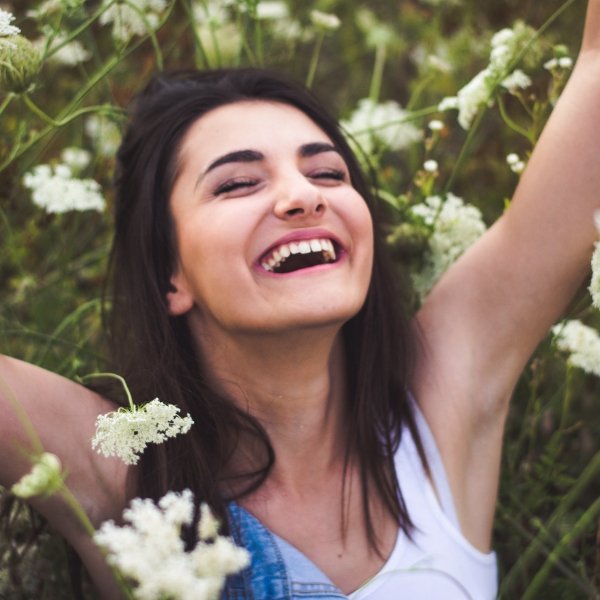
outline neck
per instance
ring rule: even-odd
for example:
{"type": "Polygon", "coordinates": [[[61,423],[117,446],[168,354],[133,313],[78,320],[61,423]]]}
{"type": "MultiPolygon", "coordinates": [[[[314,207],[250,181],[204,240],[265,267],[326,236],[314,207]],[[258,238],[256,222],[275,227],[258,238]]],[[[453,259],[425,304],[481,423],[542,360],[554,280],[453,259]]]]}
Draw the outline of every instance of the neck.
{"type": "Polygon", "coordinates": [[[255,417],[265,428],[278,458],[269,477],[269,484],[284,487],[289,491],[307,489],[307,482],[314,482],[320,472],[323,479],[338,471],[343,460],[346,443],[344,434],[345,384],[343,347],[339,327],[279,334],[220,336],[218,340],[205,338],[199,342],[208,372],[213,374],[216,384],[243,410],[255,417]]]}

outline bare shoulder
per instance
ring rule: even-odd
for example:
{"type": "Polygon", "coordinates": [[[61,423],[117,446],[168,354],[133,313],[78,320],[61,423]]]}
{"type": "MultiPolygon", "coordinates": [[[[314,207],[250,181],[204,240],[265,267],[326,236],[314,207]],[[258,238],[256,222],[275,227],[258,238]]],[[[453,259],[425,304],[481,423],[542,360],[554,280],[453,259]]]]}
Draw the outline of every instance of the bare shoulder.
{"type": "MultiPolygon", "coordinates": [[[[91,444],[97,416],[116,408],[110,401],[80,385],[49,371],[10,357],[0,356],[0,484],[9,486],[30,469],[30,456],[34,447],[24,422],[28,420],[45,451],[58,455],[67,474],[66,483],[95,525],[102,521],[119,515],[126,501],[127,468],[120,460],[103,458],[93,450],[91,444]]],[[[77,523],[57,498],[32,502],[64,536],[69,537],[77,535],[77,523]]]]}

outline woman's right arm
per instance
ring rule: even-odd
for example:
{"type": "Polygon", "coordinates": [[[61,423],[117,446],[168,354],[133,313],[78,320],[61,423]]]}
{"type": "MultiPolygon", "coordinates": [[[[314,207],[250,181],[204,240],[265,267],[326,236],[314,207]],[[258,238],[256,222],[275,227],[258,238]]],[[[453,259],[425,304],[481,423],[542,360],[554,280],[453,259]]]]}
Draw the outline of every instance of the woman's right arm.
{"type": "MultiPolygon", "coordinates": [[[[119,519],[127,500],[127,467],[119,459],[102,457],[91,448],[97,415],[116,409],[112,403],[84,387],[58,375],[16,359],[0,355],[0,484],[8,488],[31,469],[31,457],[37,450],[23,421],[25,414],[44,450],[59,457],[66,475],[66,484],[96,528],[106,519],[119,519]]],[[[70,508],[57,494],[47,498],[33,498],[30,503],[38,511],[45,516],[51,525],[72,544],[82,557],[96,582],[105,588],[103,597],[115,597],[107,568],[83,527],[70,508]]]]}

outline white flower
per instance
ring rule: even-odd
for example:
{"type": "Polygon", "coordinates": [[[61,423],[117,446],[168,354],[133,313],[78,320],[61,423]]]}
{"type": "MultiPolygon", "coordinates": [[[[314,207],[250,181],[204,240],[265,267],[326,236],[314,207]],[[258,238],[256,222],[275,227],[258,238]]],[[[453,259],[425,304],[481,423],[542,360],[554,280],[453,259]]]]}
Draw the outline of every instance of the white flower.
{"type": "Polygon", "coordinates": [[[517,174],[521,174],[525,169],[526,163],[520,159],[519,155],[515,153],[511,153],[506,157],[506,161],[512,171],[517,174]]]}
{"type": "MultiPolygon", "coordinates": [[[[48,60],[53,63],[68,66],[74,66],[90,59],[91,58],[91,54],[83,45],[79,40],[73,40],[72,41],[59,48],[49,56],[48,60]]],[[[60,35],[53,40],[49,50],[50,52],[64,42],[65,38],[65,35],[60,35]]]]}
{"type": "Polygon", "coordinates": [[[71,170],[67,165],[60,164],[53,168],[49,165],[38,165],[30,172],[26,173],[23,179],[24,186],[31,190],[33,202],[48,213],[62,213],[74,210],[78,211],[91,210],[104,211],[105,203],[100,186],[95,180],[73,178],[71,170]]]}
{"type": "Polygon", "coordinates": [[[289,17],[289,12],[287,4],[280,0],[268,0],[264,1],[260,1],[257,6],[256,11],[256,17],[259,19],[272,20],[283,19],[289,17]]]}
{"type": "Polygon", "coordinates": [[[335,30],[339,28],[341,23],[340,20],[336,15],[322,12],[318,10],[312,10],[310,13],[310,17],[311,21],[315,26],[324,30],[335,30]]]}
{"type": "Polygon", "coordinates": [[[189,415],[184,417],[178,415],[180,409],[176,405],[162,403],[159,399],[155,399],[147,404],[140,407],[135,406],[131,409],[120,408],[119,410],[98,416],[96,423],[96,432],[92,442],[92,447],[105,456],[117,456],[127,464],[132,465],[137,463],[142,452],[151,443],[159,444],[171,438],[189,431],[193,423],[192,419],[189,415]]]}
{"type": "Polygon", "coordinates": [[[442,112],[449,110],[458,109],[459,105],[458,97],[454,96],[450,97],[446,97],[442,99],[438,105],[438,110],[442,112]]]}
{"type": "Polygon", "coordinates": [[[196,25],[206,24],[212,27],[219,27],[224,25],[228,20],[227,3],[213,0],[198,0],[192,6],[192,11],[196,25]]]}
{"type": "Polygon", "coordinates": [[[440,120],[435,119],[435,120],[430,121],[428,124],[429,129],[432,131],[441,131],[444,127],[444,123],[440,120]]]}
{"type": "MultiPolygon", "coordinates": [[[[160,15],[167,9],[167,4],[166,0],[129,0],[125,3],[117,2],[108,8],[100,17],[100,23],[104,25],[112,22],[112,35],[115,40],[122,43],[126,43],[134,37],[145,35],[149,30],[154,30],[158,27],[160,20],[160,15]]],[[[111,0],[103,0],[103,6],[108,5],[111,0]]]]}
{"type": "Polygon", "coordinates": [[[104,523],[94,536],[95,542],[107,551],[107,560],[127,578],[135,582],[134,597],[141,600],[158,600],[166,598],[177,600],[217,600],[226,577],[249,565],[249,554],[245,549],[237,547],[230,538],[218,536],[218,526],[208,507],[202,504],[198,533],[200,540],[193,550],[186,552],[181,536],[181,527],[191,525],[194,513],[193,495],[188,489],[180,493],[170,492],[159,500],[158,506],[148,499],[134,499],[123,514],[126,525],[118,527],[111,521],[104,523]]]}
{"type": "Polygon", "coordinates": [[[413,282],[416,290],[422,298],[426,295],[441,276],[462,253],[484,233],[486,227],[483,222],[481,212],[474,206],[465,204],[462,199],[448,192],[445,201],[439,196],[428,197],[424,202],[411,208],[411,212],[422,219],[427,226],[431,227],[432,231],[429,241],[429,250],[425,257],[424,268],[418,273],[413,276],[413,282]]]}
{"type": "Polygon", "coordinates": [[[0,37],[8,37],[19,34],[21,30],[17,27],[10,24],[16,19],[13,14],[0,8],[0,37]]]}
{"type": "Polygon", "coordinates": [[[568,362],[572,365],[581,369],[588,373],[596,375],[600,377],[600,337],[595,329],[585,325],[577,320],[571,320],[554,326],[552,330],[558,349],[565,352],[569,353],[568,362]]]}
{"type": "Polygon", "coordinates": [[[87,150],[76,147],[66,147],[61,153],[61,158],[64,164],[65,164],[75,172],[80,172],[88,166],[91,160],[91,155],[87,150]]]}
{"type": "Polygon", "coordinates": [[[498,32],[492,37],[489,64],[468,83],[458,91],[456,98],[444,99],[440,105],[438,110],[446,110],[452,108],[458,108],[459,112],[458,119],[459,123],[464,130],[469,128],[480,109],[493,101],[493,96],[499,83],[512,90],[530,84],[526,75],[521,71],[511,74],[508,70],[512,63],[532,36],[532,29],[521,23],[517,22],[512,29],[504,29],[498,32]]]}
{"type": "Polygon", "coordinates": [[[501,85],[513,93],[519,89],[525,89],[531,86],[532,82],[529,76],[519,69],[517,69],[507,77],[501,82],[501,85]]]}
{"type": "Polygon", "coordinates": [[[85,122],[84,128],[87,135],[91,140],[94,145],[96,150],[101,156],[108,157],[114,157],[121,141],[121,134],[119,129],[114,122],[105,117],[97,115],[91,115],[85,122]]]}
{"type": "Polygon", "coordinates": [[[438,171],[438,165],[437,161],[431,159],[424,162],[423,167],[425,171],[430,173],[434,173],[438,171]]]}
{"type": "Polygon", "coordinates": [[[11,487],[12,493],[19,497],[24,499],[42,495],[51,495],[63,486],[63,479],[60,460],[53,454],[45,452],[35,461],[31,470],[28,474],[24,475],[20,480],[11,487]]]}
{"type": "Polygon", "coordinates": [[[551,71],[559,69],[563,69],[567,70],[573,67],[573,60],[569,57],[566,56],[558,58],[553,58],[544,63],[543,67],[548,70],[551,71]]]}
{"type": "Polygon", "coordinates": [[[394,151],[399,151],[422,139],[422,132],[410,123],[406,122],[410,116],[408,112],[402,109],[399,104],[394,101],[389,101],[379,104],[367,98],[359,100],[357,107],[348,120],[342,121],[342,127],[360,146],[363,152],[368,155],[373,153],[377,148],[382,146],[394,151]]]}

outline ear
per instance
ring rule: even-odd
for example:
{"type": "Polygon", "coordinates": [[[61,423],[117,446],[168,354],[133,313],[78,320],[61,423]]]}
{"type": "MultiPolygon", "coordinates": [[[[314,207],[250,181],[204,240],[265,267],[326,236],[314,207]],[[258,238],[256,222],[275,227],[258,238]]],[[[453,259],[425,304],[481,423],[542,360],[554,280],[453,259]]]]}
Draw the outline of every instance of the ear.
{"type": "Polygon", "coordinates": [[[188,290],[184,277],[179,272],[171,276],[169,290],[166,296],[169,314],[172,316],[179,316],[188,312],[193,306],[194,302],[192,294],[188,290]]]}

